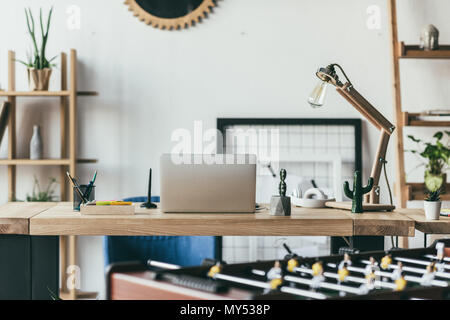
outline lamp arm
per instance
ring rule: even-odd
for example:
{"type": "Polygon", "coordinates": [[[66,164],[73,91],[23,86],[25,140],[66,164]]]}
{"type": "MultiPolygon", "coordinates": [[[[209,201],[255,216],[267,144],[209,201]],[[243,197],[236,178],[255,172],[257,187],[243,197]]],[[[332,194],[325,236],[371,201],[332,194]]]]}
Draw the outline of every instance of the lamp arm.
{"type": "Polygon", "coordinates": [[[341,87],[337,87],[338,94],[340,94],[371,123],[380,130],[383,130],[390,135],[395,130],[395,126],[388,120],[374,107],[349,83],[347,83],[341,87]]]}
{"type": "Polygon", "coordinates": [[[383,164],[386,160],[386,156],[387,148],[390,136],[395,129],[395,126],[388,120],[374,107],[349,83],[347,83],[342,86],[337,88],[338,93],[340,94],[371,123],[379,130],[381,131],[378,147],[372,167],[371,176],[374,180],[374,186],[370,193],[365,196],[365,202],[376,204],[379,203],[380,192],[379,183],[383,164]]]}
{"type": "Polygon", "coordinates": [[[389,142],[390,136],[386,131],[382,130],[380,134],[379,142],[377,150],[372,166],[371,176],[374,180],[374,184],[372,189],[369,193],[365,195],[365,202],[375,204],[379,203],[380,194],[379,189],[379,183],[383,165],[386,160],[387,147],[389,142]]]}

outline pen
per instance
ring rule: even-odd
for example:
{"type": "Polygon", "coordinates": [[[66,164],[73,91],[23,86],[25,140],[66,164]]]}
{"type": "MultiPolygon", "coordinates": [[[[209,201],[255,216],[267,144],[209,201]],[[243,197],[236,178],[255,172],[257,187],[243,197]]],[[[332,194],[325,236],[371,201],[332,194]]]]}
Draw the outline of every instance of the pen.
{"type": "Polygon", "coordinates": [[[76,191],[80,197],[83,203],[86,203],[87,201],[84,196],[80,189],[78,184],[77,183],[71,176],[69,172],[66,172],[66,174],[71,182],[76,191]]]}
{"type": "Polygon", "coordinates": [[[86,190],[85,194],[84,194],[86,199],[89,199],[91,193],[96,179],[97,173],[97,171],[96,170],[92,179],[89,183],[86,190]]]}

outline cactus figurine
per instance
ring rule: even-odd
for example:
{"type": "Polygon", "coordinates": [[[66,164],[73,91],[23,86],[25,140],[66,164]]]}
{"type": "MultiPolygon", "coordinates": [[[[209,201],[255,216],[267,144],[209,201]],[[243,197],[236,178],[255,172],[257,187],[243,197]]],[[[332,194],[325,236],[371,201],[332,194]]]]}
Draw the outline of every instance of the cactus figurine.
{"type": "Polygon", "coordinates": [[[363,213],[363,209],[362,202],[364,194],[370,192],[373,186],[374,181],[371,176],[368,181],[368,185],[365,187],[362,186],[362,180],[360,171],[355,171],[354,175],[354,179],[353,190],[350,190],[348,181],[344,182],[344,191],[346,196],[352,199],[352,213],[363,213]]]}
{"type": "Polygon", "coordinates": [[[287,189],[285,180],[286,178],[286,170],[281,168],[280,173],[280,180],[278,188],[279,190],[279,195],[275,195],[271,197],[271,201],[270,212],[271,215],[282,216],[290,216],[291,212],[291,202],[290,197],[286,196],[286,191],[287,189]]]}
{"type": "Polygon", "coordinates": [[[281,169],[280,172],[280,176],[279,191],[279,195],[285,197],[286,195],[286,185],[285,181],[286,177],[286,171],[285,169],[281,169]]]}

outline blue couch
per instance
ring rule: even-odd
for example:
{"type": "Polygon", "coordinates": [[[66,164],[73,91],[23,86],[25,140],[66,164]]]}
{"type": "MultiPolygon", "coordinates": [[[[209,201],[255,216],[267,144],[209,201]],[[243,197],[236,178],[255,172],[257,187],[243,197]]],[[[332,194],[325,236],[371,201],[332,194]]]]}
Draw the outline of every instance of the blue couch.
{"type": "MultiPolygon", "coordinates": [[[[221,237],[207,236],[105,236],[103,240],[104,259],[105,267],[115,262],[128,261],[140,261],[144,263],[149,259],[170,263],[183,266],[189,266],[200,265],[204,258],[221,259],[221,237]]],[[[148,197],[135,197],[124,199],[125,201],[140,202],[146,202],[148,197]]],[[[161,197],[152,197],[152,202],[159,202],[161,197]]]]}

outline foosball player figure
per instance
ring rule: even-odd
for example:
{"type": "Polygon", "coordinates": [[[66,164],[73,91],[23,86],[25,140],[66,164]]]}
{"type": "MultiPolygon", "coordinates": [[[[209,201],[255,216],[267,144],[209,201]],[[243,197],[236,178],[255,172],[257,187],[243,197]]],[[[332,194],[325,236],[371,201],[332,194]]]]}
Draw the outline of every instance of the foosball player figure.
{"type": "Polygon", "coordinates": [[[443,272],[445,271],[445,265],[444,261],[445,253],[445,247],[444,243],[440,242],[439,241],[436,245],[436,251],[437,249],[436,256],[437,263],[436,266],[438,271],[443,272]]]}
{"type": "Polygon", "coordinates": [[[400,272],[400,274],[398,278],[395,281],[396,288],[395,289],[396,291],[400,291],[404,290],[407,284],[407,281],[405,280],[404,273],[402,272],[400,272]]]}
{"type": "Polygon", "coordinates": [[[267,280],[270,281],[277,278],[281,278],[283,275],[283,271],[281,268],[281,266],[280,261],[276,260],[272,268],[267,272],[267,280]]]}
{"type": "Polygon", "coordinates": [[[349,254],[347,253],[344,254],[344,259],[340,262],[338,266],[338,270],[340,270],[343,266],[345,263],[347,266],[347,267],[352,265],[352,262],[349,254]]]}
{"type": "Polygon", "coordinates": [[[222,270],[222,264],[219,262],[218,262],[213,266],[211,267],[207,275],[211,278],[214,278],[216,274],[220,273],[222,270]]]}
{"type": "Polygon", "coordinates": [[[389,269],[389,265],[392,264],[392,258],[391,254],[386,254],[381,260],[381,267],[383,270],[387,270],[389,269]]]}
{"type": "Polygon", "coordinates": [[[318,261],[313,264],[311,270],[312,268],[312,275],[315,276],[319,275],[323,273],[323,268],[322,261],[318,261]]]}
{"type": "Polygon", "coordinates": [[[433,262],[426,267],[426,273],[424,274],[423,275],[421,279],[421,285],[424,286],[431,286],[435,276],[435,266],[433,262]]]}
{"type": "Polygon", "coordinates": [[[391,279],[395,281],[396,280],[400,278],[403,272],[403,265],[401,261],[398,261],[397,266],[397,268],[392,272],[391,279]]]}
{"type": "Polygon", "coordinates": [[[376,278],[375,271],[374,267],[370,267],[370,269],[366,267],[366,273],[365,280],[366,278],[366,283],[364,283],[359,287],[360,291],[360,294],[364,295],[369,293],[370,291],[374,289],[375,285],[376,278]]]}
{"type": "Polygon", "coordinates": [[[445,254],[445,246],[443,242],[438,242],[436,245],[436,255],[437,261],[442,262],[444,260],[445,254]]]}
{"type": "Polygon", "coordinates": [[[290,272],[294,272],[294,269],[298,267],[299,264],[297,259],[296,258],[292,258],[288,260],[287,265],[287,270],[290,272]]]}
{"type": "Polygon", "coordinates": [[[365,274],[367,275],[371,273],[374,269],[374,271],[378,271],[379,269],[378,264],[374,258],[372,257],[370,257],[369,261],[370,263],[366,266],[365,270],[365,274]]]}
{"type": "Polygon", "coordinates": [[[349,274],[348,266],[346,262],[345,261],[341,268],[339,268],[338,273],[339,277],[338,279],[338,283],[345,282],[346,278],[349,274]]]}
{"type": "Polygon", "coordinates": [[[313,277],[310,287],[315,290],[319,288],[320,288],[321,284],[325,279],[325,278],[323,275],[323,266],[321,261],[318,261],[312,265],[312,273],[313,277]]]}
{"type": "Polygon", "coordinates": [[[375,284],[377,276],[376,276],[375,272],[375,268],[373,266],[370,270],[370,271],[366,276],[367,286],[369,290],[371,290],[375,288],[375,284]]]}

